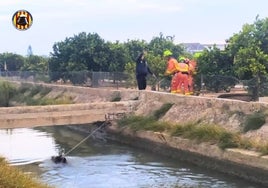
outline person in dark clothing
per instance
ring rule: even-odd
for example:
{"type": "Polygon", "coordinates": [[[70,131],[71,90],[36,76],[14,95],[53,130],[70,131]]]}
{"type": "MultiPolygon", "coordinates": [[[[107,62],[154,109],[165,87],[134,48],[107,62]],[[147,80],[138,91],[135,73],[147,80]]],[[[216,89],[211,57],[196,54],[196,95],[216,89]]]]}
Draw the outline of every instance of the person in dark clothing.
{"type": "Polygon", "coordinates": [[[155,76],[151,71],[149,67],[145,58],[145,52],[142,52],[138,57],[136,61],[136,77],[139,91],[140,90],[145,90],[147,85],[146,77],[148,73],[154,76],[155,78],[155,76]]]}
{"type": "Polygon", "coordinates": [[[58,164],[59,163],[65,163],[63,164],[67,163],[67,159],[62,155],[58,155],[60,156],[52,156],[51,159],[54,163],[58,164]]]}

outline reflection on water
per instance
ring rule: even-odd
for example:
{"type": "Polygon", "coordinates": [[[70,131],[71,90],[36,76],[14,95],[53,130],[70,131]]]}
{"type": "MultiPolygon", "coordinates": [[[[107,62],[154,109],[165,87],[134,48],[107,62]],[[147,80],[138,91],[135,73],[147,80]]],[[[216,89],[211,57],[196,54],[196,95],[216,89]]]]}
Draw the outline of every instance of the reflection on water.
{"type": "Polygon", "coordinates": [[[53,137],[48,133],[41,131],[31,129],[27,129],[21,128],[23,129],[12,129],[0,130],[0,155],[6,157],[11,164],[18,165],[40,161],[41,161],[55,153],[55,143],[53,137]]]}
{"type": "Polygon", "coordinates": [[[172,160],[150,153],[108,141],[89,139],[80,145],[66,157],[68,162],[67,164],[55,164],[50,160],[50,156],[57,155],[58,149],[63,148],[67,151],[74,147],[78,143],[88,135],[79,134],[65,126],[58,127],[47,127],[31,129],[0,130],[0,154],[6,157],[12,164],[16,164],[25,171],[37,174],[41,180],[58,188],[107,188],[112,187],[121,188],[132,188],[165,187],[170,188],[181,187],[231,187],[236,188],[240,187],[257,188],[258,186],[245,181],[229,177],[202,169],[178,160],[172,160]]]}

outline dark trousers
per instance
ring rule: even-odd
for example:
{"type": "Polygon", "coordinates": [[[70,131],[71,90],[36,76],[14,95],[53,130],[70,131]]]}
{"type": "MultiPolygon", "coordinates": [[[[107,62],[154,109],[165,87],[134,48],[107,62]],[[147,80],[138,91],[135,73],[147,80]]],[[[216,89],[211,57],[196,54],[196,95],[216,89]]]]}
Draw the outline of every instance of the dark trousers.
{"type": "Polygon", "coordinates": [[[138,85],[138,89],[141,90],[145,90],[147,85],[146,80],[146,75],[137,75],[136,77],[138,85]]]}

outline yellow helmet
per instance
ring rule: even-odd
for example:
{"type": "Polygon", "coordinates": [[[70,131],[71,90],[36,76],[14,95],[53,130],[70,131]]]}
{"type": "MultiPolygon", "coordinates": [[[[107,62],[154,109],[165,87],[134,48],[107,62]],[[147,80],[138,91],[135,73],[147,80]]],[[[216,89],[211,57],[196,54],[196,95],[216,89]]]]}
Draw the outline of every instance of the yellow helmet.
{"type": "Polygon", "coordinates": [[[193,59],[197,59],[202,56],[202,52],[198,52],[194,53],[193,57],[195,58],[193,59]]]}
{"type": "Polygon", "coordinates": [[[172,54],[173,53],[169,50],[165,50],[163,54],[164,57],[171,56],[172,54]]]}
{"type": "Polygon", "coordinates": [[[186,59],[185,57],[179,57],[179,62],[183,62],[187,60],[186,59]]]}

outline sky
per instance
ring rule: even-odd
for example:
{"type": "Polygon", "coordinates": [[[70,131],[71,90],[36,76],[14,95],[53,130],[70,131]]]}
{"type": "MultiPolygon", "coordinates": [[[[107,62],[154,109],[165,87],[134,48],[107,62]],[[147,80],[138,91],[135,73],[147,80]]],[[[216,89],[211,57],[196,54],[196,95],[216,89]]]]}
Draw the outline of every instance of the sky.
{"type": "Polygon", "coordinates": [[[261,19],[268,17],[268,0],[170,0],[44,0],[0,0],[0,53],[10,52],[26,56],[28,47],[31,46],[34,55],[40,55],[49,56],[53,51],[53,45],[66,39],[82,32],[91,33],[97,33],[103,40],[113,42],[117,41],[124,42],[128,40],[145,40],[148,42],[161,33],[165,36],[175,36],[174,44],[197,42],[203,44],[224,44],[226,39],[241,31],[244,24],[253,24],[257,15],[261,19]],[[24,31],[17,30],[12,23],[12,17],[17,10],[26,10],[31,13],[33,19],[33,23],[31,27],[24,31]]]}

